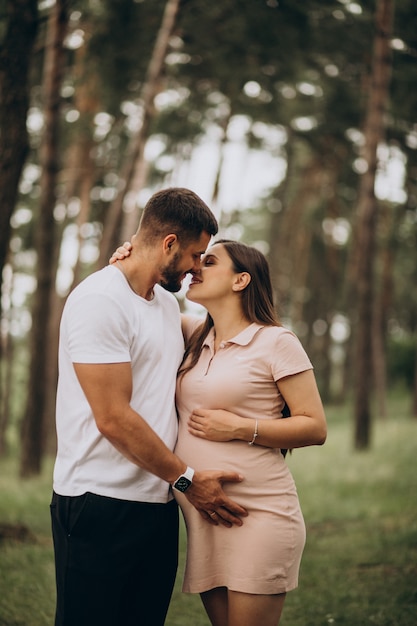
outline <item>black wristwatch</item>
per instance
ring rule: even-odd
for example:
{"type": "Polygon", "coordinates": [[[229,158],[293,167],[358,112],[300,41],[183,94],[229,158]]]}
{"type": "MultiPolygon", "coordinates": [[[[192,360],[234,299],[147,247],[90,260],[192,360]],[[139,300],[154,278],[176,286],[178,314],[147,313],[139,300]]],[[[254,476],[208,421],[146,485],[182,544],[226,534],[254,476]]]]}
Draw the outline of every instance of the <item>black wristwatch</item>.
{"type": "Polygon", "coordinates": [[[187,467],[186,471],[177,478],[173,484],[173,488],[179,492],[184,493],[191,486],[194,473],[194,469],[187,467]]]}

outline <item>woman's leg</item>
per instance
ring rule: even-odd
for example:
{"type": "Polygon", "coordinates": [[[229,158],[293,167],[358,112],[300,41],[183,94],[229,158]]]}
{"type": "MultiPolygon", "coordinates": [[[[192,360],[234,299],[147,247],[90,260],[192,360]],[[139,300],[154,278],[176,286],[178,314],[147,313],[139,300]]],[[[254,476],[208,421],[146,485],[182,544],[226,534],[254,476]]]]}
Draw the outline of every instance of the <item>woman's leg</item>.
{"type": "Polygon", "coordinates": [[[278,626],[281,616],[286,594],[264,595],[242,593],[238,592],[228,591],[228,617],[227,626],[278,626]]]}
{"type": "Polygon", "coordinates": [[[278,626],[281,616],[286,594],[264,595],[241,593],[228,590],[224,587],[219,587],[201,594],[202,601],[212,626],[278,626]]]}
{"type": "Polygon", "coordinates": [[[212,625],[213,626],[228,626],[228,596],[227,598],[228,591],[226,587],[219,587],[200,594],[205,609],[212,625]]]}

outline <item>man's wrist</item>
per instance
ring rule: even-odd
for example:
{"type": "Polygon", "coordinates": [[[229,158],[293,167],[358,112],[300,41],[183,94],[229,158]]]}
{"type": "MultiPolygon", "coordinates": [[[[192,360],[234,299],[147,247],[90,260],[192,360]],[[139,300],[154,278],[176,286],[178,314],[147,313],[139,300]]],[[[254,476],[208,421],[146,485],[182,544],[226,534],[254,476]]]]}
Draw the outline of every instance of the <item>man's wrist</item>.
{"type": "Polygon", "coordinates": [[[194,469],[188,466],[187,466],[186,470],[176,479],[172,485],[173,489],[184,494],[191,485],[194,475],[194,469]]]}

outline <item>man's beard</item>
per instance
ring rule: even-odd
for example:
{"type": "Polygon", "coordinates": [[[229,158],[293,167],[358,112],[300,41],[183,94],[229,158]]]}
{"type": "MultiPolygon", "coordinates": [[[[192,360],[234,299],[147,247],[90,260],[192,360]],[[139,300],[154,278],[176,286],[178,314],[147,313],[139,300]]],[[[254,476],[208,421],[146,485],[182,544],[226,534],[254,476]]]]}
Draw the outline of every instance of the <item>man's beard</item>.
{"type": "Polygon", "coordinates": [[[177,268],[178,263],[181,259],[181,255],[177,252],[174,256],[169,265],[161,270],[161,276],[160,285],[165,289],[170,292],[177,292],[181,289],[182,285],[182,277],[185,272],[183,271],[179,272],[177,268]]]}

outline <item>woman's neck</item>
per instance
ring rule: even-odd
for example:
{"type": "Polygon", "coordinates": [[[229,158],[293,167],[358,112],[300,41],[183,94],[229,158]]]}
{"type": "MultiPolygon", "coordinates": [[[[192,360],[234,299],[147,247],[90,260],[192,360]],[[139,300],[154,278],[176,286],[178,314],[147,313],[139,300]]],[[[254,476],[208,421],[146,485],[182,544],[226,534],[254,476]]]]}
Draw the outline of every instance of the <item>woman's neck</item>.
{"type": "Polygon", "coordinates": [[[232,310],[226,308],[220,311],[212,312],[214,311],[209,311],[214,323],[215,345],[216,349],[221,342],[230,340],[241,332],[251,324],[251,323],[244,315],[240,308],[238,311],[232,310]]]}

